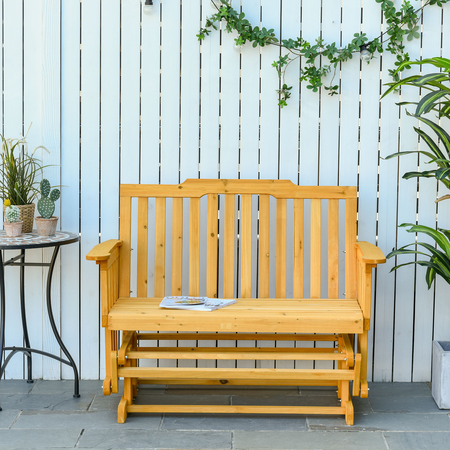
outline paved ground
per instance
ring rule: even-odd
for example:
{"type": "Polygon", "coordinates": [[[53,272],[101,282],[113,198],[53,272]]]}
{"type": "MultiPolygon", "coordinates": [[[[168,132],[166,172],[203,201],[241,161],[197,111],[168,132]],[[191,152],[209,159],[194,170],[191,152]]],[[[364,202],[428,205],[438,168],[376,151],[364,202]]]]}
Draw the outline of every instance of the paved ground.
{"type": "MultiPolygon", "coordinates": [[[[72,398],[73,383],[69,381],[38,381],[33,384],[9,380],[0,382],[0,397],[3,410],[0,414],[0,448],[17,449],[49,448],[156,449],[217,449],[352,450],[444,450],[450,448],[450,411],[439,410],[432,399],[429,387],[424,383],[371,383],[369,399],[355,398],[355,426],[347,427],[343,418],[327,416],[303,416],[167,415],[130,415],[125,424],[117,424],[116,408],[121,395],[104,397],[101,392],[101,381],[85,381],[81,383],[81,399],[72,398]]],[[[140,390],[137,401],[159,403],[206,403],[229,404],[328,405],[339,404],[335,393],[332,389],[292,388],[265,389],[259,388],[234,389],[165,387],[160,386],[152,388],[146,387],[140,390]]]]}

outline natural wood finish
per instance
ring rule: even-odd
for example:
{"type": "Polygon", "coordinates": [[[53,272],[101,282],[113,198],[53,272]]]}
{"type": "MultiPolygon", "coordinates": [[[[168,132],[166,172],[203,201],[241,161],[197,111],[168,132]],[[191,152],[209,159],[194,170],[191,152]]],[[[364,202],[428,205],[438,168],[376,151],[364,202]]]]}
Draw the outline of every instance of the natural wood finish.
{"type": "Polygon", "coordinates": [[[321,298],[321,199],[313,199],[311,202],[311,255],[310,259],[311,275],[311,298],[321,298]]]}
{"type": "Polygon", "coordinates": [[[304,294],[304,200],[296,199],[294,201],[294,254],[293,269],[294,277],[293,286],[293,292],[294,298],[303,298],[304,294]]]}
{"type": "Polygon", "coordinates": [[[121,197],[120,202],[120,239],[122,243],[120,255],[120,266],[119,293],[120,296],[130,296],[130,274],[131,252],[131,198],[127,197],[121,197]]]}
{"type": "Polygon", "coordinates": [[[356,249],[354,245],[356,241],[356,235],[357,203],[356,199],[350,199],[346,201],[345,220],[345,239],[346,241],[345,246],[346,250],[345,265],[345,298],[356,298],[356,249]]]}
{"type": "Polygon", "coordinates": [[[322,335],[316,334],[312,335],[296,334],[287,334],[279,333],[277,334],[261,333],[256,334],[252,333],[240,333],[239,335],[226,333],[166,333],[162,334],[158,333],[137,333],[138,340],[172,340],[176,339],[185,341],[190,340],[233,340],[249,340],[272,341],[276,340],[281,341],[337,341],[337,337],[334,335],[322,335]]]}
{"type": "Polygon", "coordinates": [[[86,258],[87,260],[102,261],[109,259],[113,251],[118,248],[123,244],[123,241],[116,239],[111,239],[101,243],[97,245],[87,253],[86,258]]]}
{"type": "Polygon", "coordinates": [[[165,252],[166,242],[165,244],[166,236],[166,199],[162,198],[157,198],[155,202],[155,254],[154,285],[154,295],[158,297],[163,297],[165,294],[165,252]]]}
{"type": "Polygon", "coordinates": [[[333,198],[352,199],[356,199],[357,194],[356,187],[340,186],[298,186],[287,180],[254,180],[204,179],[200,180],[194,179],[189,179],[178,185],[166,185],[122,184],[120,188],[120,193],[121,197],[139,197],[174,198],[180,197],[185,198],[199,198],[208,194],[230,194],[237,195],[241,194],[258,195],[271,195],[276,198],[295,199],[295,198],[306,199],[313,199],[317,198],[326,199],[333,198]]]}
{"type": "Polygon", "coordinates": [[[177,296],[182,295],[182,278],[183,256],[183,199],[174,197],[172,207],[172,280],[171,292],[173,296],[177,296]]]}
{"type": "Polygon", "coordinates": [[[297,379],[299,382],[303,380],[354,380],[354,370],[314,369],[245,369],[241,368],[229,369],[224,368],[216,369],[173,367],[122,367],[118,369],[119,376],[127,378],[135,378],[147,377],[155,379],[164,379],[174,377],[179,377],[185,379],[200,379],[204,378],[220,380],[230,378],[236,380],[242,380],[259,378],[260,380],[297,379]]]}
{"type": "Polygon", "coordinates": [[[259,261],[258,294],[260,298],[269,297],[270,258],[270,195],[261,195],[259,198],[259,261]]]}
{"type": "Polygon", "coordinates": [[[304,406],[272,406],[238,405],[131,405],[127,407],[128,412],[135,413],[139,412],[144,413],[193,413],[210,414],[214,413],[219,414],[289,414],[325,415],[334,414],[343,414],[347,411],[345,407],[326,407],[304,406]]]}
{"type": "Polygon", "coordinates": [[[189,295],[194,296],[198,296],[199,292],[200,272],[199,274],[200,256],[200,198],[191,198],[190,203],[190,222],[189,245],[189,295]]]}
{"type": "Polygon", "coordinates": [[[218,196],[213,194],[208,194],[207,213],[207,247],[206,266],[207,276],[206,295],[210,298],[217,298],[217,253],[218,249],[217,247],[218,243],[217,239],[218,229],[218,196]]]}
{"type": "Polygon", "coordinates": [[[286,229],[287,204],[286,199],[277,199],[276,226],[276,298],[286,298],[286,229]]]}
{"type": "Polygon", "coordinates": [[[148,258],[148,199],[144,198],[138,198],[138,224],[137,237],[139,244],[137,247],[137,296],[140,297],[147,296],[148,258]]]}
{"type": "Polygon", "coordinates": [[[224,266],[223,270],[224,290],[224,298],[231,298],[235,297],[235,286],[234,281],[235,273],[234,275],[235,259],[235,196],[230,194],[225,194],[225,206],[224,243],[224,266]]]}
{"type": "Polygon", "coordinates": [[[251,298],[252,262],[252,196],[247,194],[246,194],[241,196],[241,210],[240,233],[241,268],[241,298],[251,298]]]}
{"type": "Polygon", "coordinates": [[[330,199],[328,202],[328,298],[339,298],[339,200],[335,199],[330,199]]]}
{"type": "Polygon", "coordinates": [[[357,195],[355,187],[297,186],[288,180],[186,180],[181,185],[122,185],[120,192],[120,240],[111,240],[97,245],[86,257],[100,265],[101,317],[105,329],[106,371],[103,389],[105,395],[118,391],[119,376],[124,378],[124,393],[118,408],[118,421],[123,424],[129,412],[175,412],[345,414],[346,424],[353,424],[354,412],[350,394],[350,380],[353,384],[352,394],[364,397],[368,394],[367,374],[368,332],[370,325],[372,268],[386,260],[380,249],[366,242],[356,242],[357,195]],[[342,407],[292,407],[216,405],[132,405],[139,384],[169,384],[250,386],[337,386],[342,407]],[[189,294],[196,296],[204,292],[210,297],[218,296],[218,280],[223,281],[223,296],[230,299],[239,296],[236,304],[210,313],[158,308],[166,291],[165,278],[169,275],[172,295],[182,294],[183,262],[189,253],[189,294]],[[300,369],[165,367],[138,367],[138,361],[144,359],[188,361],[337,361],[337,369],[300,369]],[[329,347],[260,347],[266,341],[293,342],[331,342],[329,347]],[[339,284],[340,238],[345,234],[345,251],[345,290],[339,284]],[[147,297],[148,257],[154,258],[154,297],[147,297]],[[131,251],[135,251],[137,298],[130,295],[131,251]],[[171,227],[171,274],[166,274],[166,230],[171,227]],[[226,347],[214,347],[214,341],[254,341],[251,347],[241,347],[231,343],[226,347]],[[275,300],[270,298],[270,257],[275,261],[275,300]],[[310,258],[304,262],[304,222],[308,220],[310,258]],[[310,299],[304,299],[304,266],[310,267],[310,299]],[[183,226],[189,220],[189,252],[183,256],[183,226]],[[271,199],[276,199],[276,230],[271,230],[271,199]],[[155,223],[148,223],[150,198],[155,199],[155,223]],[[323,230],[322,199],[327,201],[328,228],[323,230]],[[149,256],[148,228],[154,233],[155,252],[149,256]],[[166,223],[166,200],[172,201],[171,224],[166,223]],[[293,261],[287,262],[287,242],[293,243],[293,261]],[[189,199],[189,218],[184,217],[183,198],[189,199]],[[177,346],[173,341],[194,341],[196,346],[177,346]],[[270,255],[271,232],[276,243],[276,255],[270,255]],[[322,251],[322,232],[327,234],[327,254],[322,251]],[[137,226],[132,221],[132,207],[137,203],[137,226]],[[328,282],[328,298],[322,298],[322,284],[328,282]],[[256,276],[258,280],[257,298],[251,298],[256,276]],[[201,199],[206,196],[206,214],[201,213],[201,199]],[[224,206],[218,215],[219,196],[223,196],[224,206]],[[118,332],[123,332],[122,346],[118,349],[118,332]],[[311,201],[311,208],[305,212],[304,199],[311,201]],[[293,292],[285,282],[293,279],[293,292]],[[339,213],[345,202],[345,218],[339,213]],[[219,220],[224,234],[219,236],[219,220]],[[293,227],[287,222],[293,215],[293,227]],[[346,299],[338,299],[344,290],[346,299]],[[159,342],[151,345],[144,340],[159,342]],[[255,259],[255,247],[260,257],[255,259]],[[132,238],[136,248],[131,250],[132,238]]]}

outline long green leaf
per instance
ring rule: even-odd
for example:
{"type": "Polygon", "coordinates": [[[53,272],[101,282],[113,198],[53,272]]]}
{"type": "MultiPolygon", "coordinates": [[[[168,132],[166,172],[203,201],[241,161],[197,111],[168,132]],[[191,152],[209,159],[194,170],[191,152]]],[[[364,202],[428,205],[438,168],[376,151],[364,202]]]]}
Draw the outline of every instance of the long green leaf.
{"type": "Polygon", "coordinates": [[[416,110],[415,114],[419,116],[424,113],[428,113],[435,105],[436,101],[450,94],[450,91],[444,91],[441,90],[437,91],[433,91],[423,97],[418,104],[416,110]]]}
{"type": "Polygon", "coordinates": [[[432,73],[421,76],[414,81],[418,85],[423,85],[434,81],[435,82],[449,81],[449,75],[441,72],[442,73],[432,73]]]}
{"type": "Polygon", "coordinates": [[[397,152],[389,155],[383,158],[382,159],[386,160],[405,155],[410,154],[415,154],[413,153],[419,154],[423,154],[427,156],[431,159],[433,159],[434,158],[432,154],[428,152],[424,151],[421,151],[415,150],[413,151],[409,151],[397,152]]]}
{"type": "Polygon", "coordinates": [[[419,128],[415,127],[414,128],[414,129],[419,136],[423,139],[432,152],[439,158],[442,159],[446,159],[444,155],[441,151],[439,147],[431,137],[423,130],[419,128]]]}
{"type": "Polygon", "coordinates": [[[409,172],[405,173],[402,177],[404,179],[410,179],[415,177],[420,178],[418,177],[431,178],[435,177],[436,170],[430,170],[432,171],[414,172],[409,172]]]}
{"type": "Polygon", "coordinates": [[[431,127],[432,129],[441,140],[443,143],[448,153],[450,150],[450,137],[446,131],[441,127],[437,124],[430,120],[421,116],[418,116],[407,112],[407,115],[417,118],[417,119],[431,127]]]}
{"type": "Polygon", "coordinates": [[[450,168],[441,168],[436,171],[436,177],[438,180],[442,180],[450,176],[450,168]]]}
{"type": "Polygon", "coordinates": [[[450,242],[445,238],[447,237],[435,229],[422,225],[417,225],[409,223],[405,223],[400,225],[400,227],[412,227],[408,230],[405,230],[409,233],[423,233],[431,237],[447,255],[450,259],[450,242]]]}

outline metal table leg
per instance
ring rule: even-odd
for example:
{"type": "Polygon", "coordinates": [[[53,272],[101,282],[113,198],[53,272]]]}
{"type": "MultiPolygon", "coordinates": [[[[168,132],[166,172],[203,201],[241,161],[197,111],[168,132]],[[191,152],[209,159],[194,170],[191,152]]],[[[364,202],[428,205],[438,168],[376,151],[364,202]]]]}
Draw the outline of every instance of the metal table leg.
{"type": "MultiPolygon", "coordinates": [[[[25,265],[20,265],[20,295],[21,313],[23,333],[23,337],[25,342],[25,348],[31,348],[27,327],[26,313],[25,304],[25,300],[24,277],[25,265]]],[[[32,374],[32,359],[31,352],[23,352],[27,357],[27,383],[33,383],[32,374]]],[[[25,263],[25,250],[22,248],[21,253],[22,258],[21,259],[22,263],[25,263]]]]}
{"type": "Polygon", "coordinates": [[[64,353],[67,358],[69,363],[68,365],[71,366],[74,372],[74,397],[80,397],[79,390],[79,381],[77,368],[75,363],[69,352],[66,348],[58,332],[54,319],[52,310],[51,299],[51,284],[53,272],[57,256],[59,250],[59,246],[55,246],[49,269],[47,280],[47,309],[50,322],[54,335],[61,349],[64,353]]]}
{"type": "MultiPolygon", "coordinates": [[[[4,273],[3,260],[2,256],[2,252],[0,250],[0,369],[2,366],[2,361],[4,353],[5,339],[5,294],[4,273]]],[[[1,381],[1,373],[0,375],[0,383],[1,381]]],[[[0,412],[2,409],[0,404],[0,406],[0,412]]]]}

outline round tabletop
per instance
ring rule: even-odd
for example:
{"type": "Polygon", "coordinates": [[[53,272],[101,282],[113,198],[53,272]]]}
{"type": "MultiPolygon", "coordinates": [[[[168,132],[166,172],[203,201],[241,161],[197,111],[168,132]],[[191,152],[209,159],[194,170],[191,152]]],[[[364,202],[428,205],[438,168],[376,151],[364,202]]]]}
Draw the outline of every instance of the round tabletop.
{"type": "Polygon", "coordinates": [[[79,241],[79,236],[78,234],[62,231],[56,231],[55,235],[51,236],[39,236],[36,230],[34,230],[30,233],[23,233],[22,235],[15,237],[7,237],[3,229],[0,233],[0,250],[13,249],[25,249],[40,248],[58,246],[74,243],[79,241]]]}

